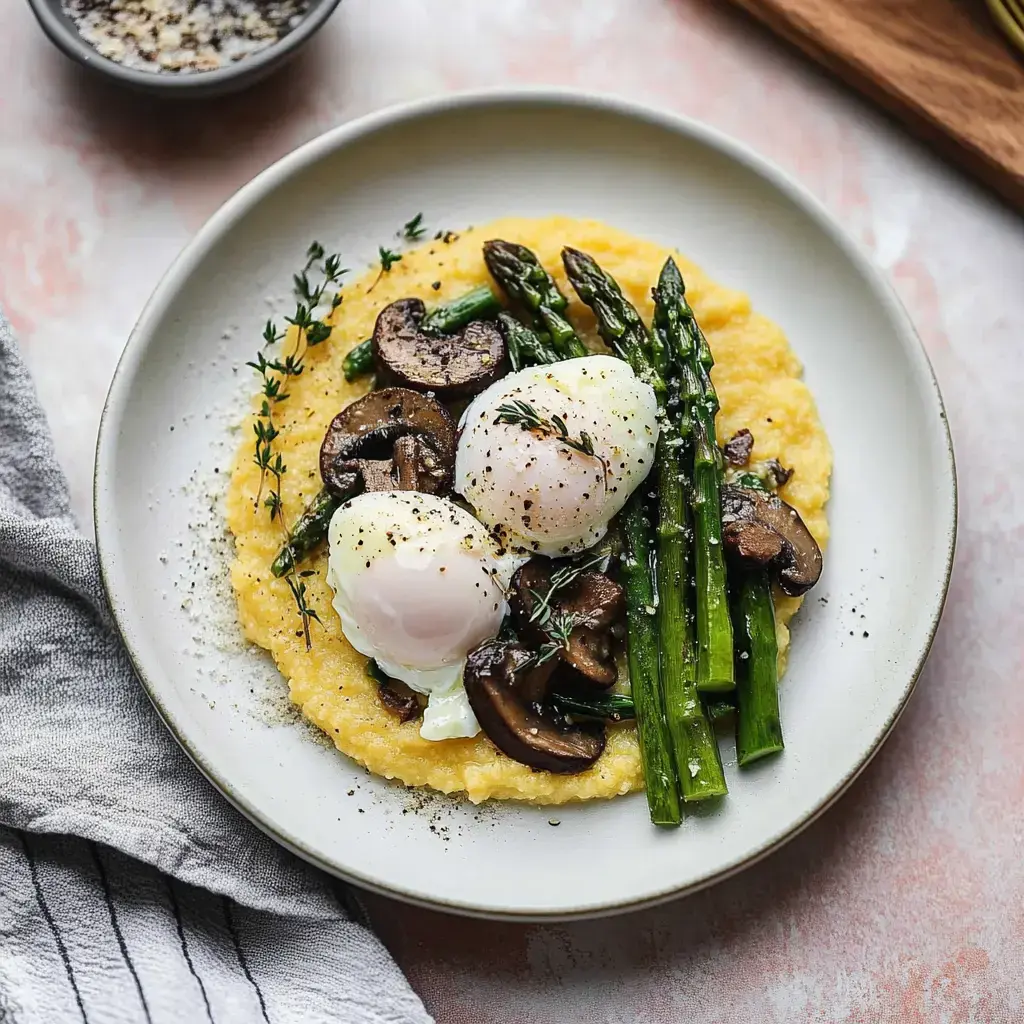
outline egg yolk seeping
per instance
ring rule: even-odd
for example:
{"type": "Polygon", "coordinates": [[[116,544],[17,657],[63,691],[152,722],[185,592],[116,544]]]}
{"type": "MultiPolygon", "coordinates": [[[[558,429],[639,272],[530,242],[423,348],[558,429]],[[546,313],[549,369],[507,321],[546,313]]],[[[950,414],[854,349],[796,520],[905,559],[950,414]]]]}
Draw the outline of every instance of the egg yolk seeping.
{"type": "Polygon", "coordinates": [[[595,355],[524,369],[506,376],[478,395],[463,415],[455,469],[455,488],[472,505],[478,518],[510,549],[556,557],[577,553],[597,543],[607,531],[609,522],[652,469],[659,432],[656,398],[652,386],[638,378],[624,360],[604,355],[595,355]]]}
{"type": "Polygon", "coordinates": [[[415,492],[367,492],[342,504],[330,520],[328,582],[334,591],[333,605],[339,616],[344,634],[356,651],[375,659],[383,672],[429,697],[420,732],[426,740],[474,736],[480,730],[461,683],[467,654],[481,642],[497,634],[507,609],[504,596],[514,571],[522,560],[502,556],[487,530],[468,512],[446,499],[415,492]]]}

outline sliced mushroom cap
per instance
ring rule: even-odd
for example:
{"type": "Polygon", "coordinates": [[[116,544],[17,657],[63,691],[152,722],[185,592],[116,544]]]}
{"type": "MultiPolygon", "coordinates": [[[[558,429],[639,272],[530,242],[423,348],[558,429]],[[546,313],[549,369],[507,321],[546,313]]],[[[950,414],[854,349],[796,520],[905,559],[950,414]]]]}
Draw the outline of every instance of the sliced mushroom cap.
{"type": "Polygon", "coordinates": [[[326,432],[320,453],[320,469],[324,485],[339,497],[347,498],[360,491],[413,490],[431,494],[443,494],[450,486],[455,453],[456,429],[451,416],[439,402],[411,390],[400,388],[386,388],[373,392],[352,403],[333,419],[326,432]]]}
{"type": "Polygon", "coordinates": [[[373,351],[378,379],[385,383],[433,393],[443,401],[477,395],[508,370],[506,342],[495,324],[485,321],[473,321],[460,331],[446,335],[428,333],[419,328],[426,309],[422,300],[411,298],[392,303],[379,314],[373,334],[373,351]]]}
{"type": "MultiPolygon", "coordinates": [[[[625,615],[625,602],[622,587],[602,573],[587,569],[566,587],[558,590],[551,599],[551,607],[559,613],[576,617],[580,623],[570,633],[567,645],[559,656],[592,685],[605,688],[614,684],[618,674],[612,648],[612,629],[625,615]]],[[[510,590],[510,605],[514,621],[524,640],[538,646],[547,640],[542,625],[532,620],[539,598],[548,595],[555,566],[549,559],[537,557],[522,566],[513,577],[510,590]]]]}
{"type": "Polygon", "coordinates": [[[773,494],[750,488],[727,485],[722,488],[721,502],[723,543],[728,554],[746,564],[766,567],[776,575],[779,587],[789,596],[799,596],[815,585],[821,575],[822,559],[820,548],[795,509],[773,494]]]}
{"type": "Polygon", "coordinates": [[[601,754],[605,745],[604,729],[597,723],[571,723],[548,704],[530,700],[523,691],[522,680],[528,674],[533,655],[522,645],[494,639],[485,643],[470,653],[464,674],[464,686],[474,713],[488,738],[507,756],[532,768],[560,774],[576,774],[589,768],[601,754]]]}

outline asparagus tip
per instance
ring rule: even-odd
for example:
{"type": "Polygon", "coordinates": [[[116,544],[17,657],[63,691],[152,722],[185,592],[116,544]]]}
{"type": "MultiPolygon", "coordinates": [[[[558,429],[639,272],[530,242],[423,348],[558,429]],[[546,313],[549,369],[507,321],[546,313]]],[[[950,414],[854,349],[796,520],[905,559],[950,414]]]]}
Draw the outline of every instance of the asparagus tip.
{"type": "Polygon", "coordinates": [[[681,273],[673,257],[670,255],[665,261],[660,272],[656,292],[683,292],[685,287],[681,273]]]}

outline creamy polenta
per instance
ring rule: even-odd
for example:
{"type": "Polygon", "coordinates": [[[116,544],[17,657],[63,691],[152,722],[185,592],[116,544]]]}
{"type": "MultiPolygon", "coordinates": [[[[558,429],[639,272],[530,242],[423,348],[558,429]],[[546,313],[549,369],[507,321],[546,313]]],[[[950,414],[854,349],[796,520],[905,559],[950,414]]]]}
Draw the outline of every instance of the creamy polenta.
{"type": "MultiPolygon", "coordinates": [[[[501,754],[482,733],[474,738],[435,742],[420,738],[417,722],[402,724],[378,701],[376,684],[366,671],[366,658],[354,651],[343,637],[326,581],[327,551],[305,564],[309,604],[319,613],[321,624],[313,623],[313,648],[307,652],[293,596],[284,580],[273,578],[269,568],[283,541],[282,530],[255,501],[261,474],[253,461],[252,430],[248,425],[236,456],[226,502],[228,523],[235,537],[236,559],[230,571],[245,636],[270,652],[289,685],[292,700],[342,751],[378,775],[447,792],[464,792],[473,802],[494,798],[553,803],[613,796],[642,788],[643,780],[635,728],[630,724],[609,727],[607,747],[592,769],[569,776],[536,771],[501,754]]],[[[344,288],[344,300],[334,313],[331,339],[307,352],[303,374],[289,383],[289,398],[275,406],[274,416],[280,435],[273,444],[287,466],[280,489],[286,518],[291,522],[321,487],[318,456],[325,429],[338,410],[367,391],[367,383],[346,384],[341,359],[354,344],[371,335],[378,312],[396,299],[417,295],[429,304],[451,299],[489,280],[480,249],[485,239],[504,238],[530,247],[571,297],[558,254],[566,244],[591,253],[614,278],[649,323],[652,312],[651,287],[670,251],[595,221],[553,217],[541,219],[508,218],[408,251],[385,275],[372,271],[344,288]]],[[[674,253],[687,282],[687,293],[717,360],[713,374],[721,405],[717,423],[721,440],[746,427],[755,435],[754,460],[777,458],[794,473],[782,492],[823,548],[829,533],[824,510],[829,492],[831,452],[811,394],[800,379],[801,366],[778,326],[751,310],[747,296],[712,282],[696,267],[674,253]]],[[[787,626],[801,599],[780,597],[776,602],[781,670],[790,638],[787,626]]],[[[569,316],[588,342],[599,347],[592,312],[574,299],[569,316]]]]}

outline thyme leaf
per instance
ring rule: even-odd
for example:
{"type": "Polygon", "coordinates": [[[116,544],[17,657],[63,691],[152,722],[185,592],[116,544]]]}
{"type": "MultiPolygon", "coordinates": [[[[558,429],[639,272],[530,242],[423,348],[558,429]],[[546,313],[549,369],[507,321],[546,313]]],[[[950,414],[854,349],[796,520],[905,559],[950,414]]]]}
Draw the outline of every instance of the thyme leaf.
{"type": "Polygon", "coordinates": [[[426,230],[422,225],[424,213],[420,212],[403,225],[402,236],[409,241],[419,241],[424,235],[426,230]]]}

